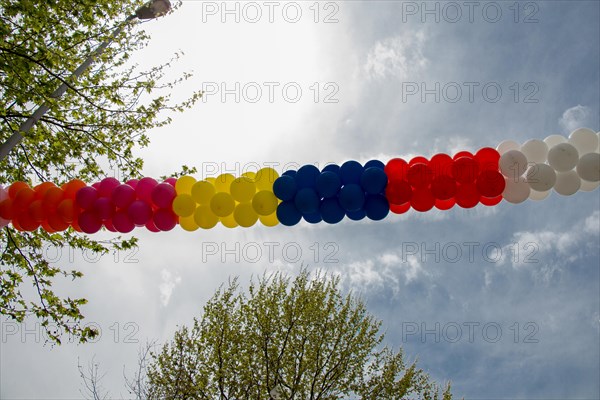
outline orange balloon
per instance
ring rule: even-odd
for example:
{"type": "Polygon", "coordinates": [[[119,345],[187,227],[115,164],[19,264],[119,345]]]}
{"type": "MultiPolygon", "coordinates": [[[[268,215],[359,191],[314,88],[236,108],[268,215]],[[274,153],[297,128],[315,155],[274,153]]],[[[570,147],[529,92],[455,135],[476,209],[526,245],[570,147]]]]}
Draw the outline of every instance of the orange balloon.
{"type": "Polygon", "coordinates": [[[73,199],[74,201],[77,191],[80,189],[87,186],[84,182],[78,179],[74,179],[70,181],[61,186],[65,192],[65,198],[73,199]]]}
{"type": "Polygon", "coordinates": [[[14,228],[19,231],[24,231],[24,230],[19,224],[17,218],[14,218],[11,222],[14,228]]]}
{"type": "Polygon", "coordinates": [[[26,183],[21,181],[17,181],[10,185],[8,189],[10,199],[14,199],[16,195],[21,189],[25,188],[29,188],[29,185],[26,183]]]}
{"type": "Polygon", "coordinates": [[[40,225],[40,222],[35,221],[29,214],[28,212],[21,212],[16,218],[20,227],[25,231],[33,231],[37,229],[40,225]]]}
{"type": "Polygon", "coordinates": [[[76,211],[75,206],[73,199],[68,198],[61,201],[57,207],[57,211],[58,215],[62,218],[64,222],[71,224],[75,218],[76,211]]]}
{"type": "Polygon", "coordinates": [[[9,198],[0,202],[0,217],[7,220],[12,220],[14,216],[14,213],[13,200],[9,198]]]}
{"type": "Polygon", "coordinates": [[[14,199],[14,205],[16,209],[21,210],[26,210],[30,203],[34,200],[35,196],[35,192],[31,188],[27,187],[22,189],[18,191],[14,199]]]}
{"type": "Polygon", "coordinates": [[[50,226],[46,220],[45,220],[41,222],[41,227],[48,233],[55,233],[56,231],[50,226]]]}
{"type": "Polygon", "coordinates": [[[34,187],[35,195],[35,199],[37,199],[42,200],[46,192],[49,188],[57,186],[54,183],[50,182],[44,182],[34,187]]]}
{"type": "Polygon", "coordinates": [[[47,220],[49,226],[51,227],[56,231],[62,231],[66,230],[69,226],[69,224],[63,221],[63,220],[57,213],[53,213],[48,215],[47,220]]]}
{"type": "Polygon", "coordinates": [[[35,200],[29,204],[28,209],[28,214],[32,217],[34,221],[38,222],[42,222],[45,218],[45,214],[43,210],[42,201],[43,200],[35,200]]]}
{"type": "Polygon", "coordinates": [[[47,190],[44,196],[43,201],[43,208],[47,215],[54,213],[59,203],[63,200],[64,196],[64,191],[60,188],[56,187],[52,187],[47,190]]]}
{"type": "Polygon", "coordinates": [[[71,224],[72,228],[76,231],[81,233],[82,232],[83,232],[80,227],[79,227],[77,218],[75,218],[71,224]]]}

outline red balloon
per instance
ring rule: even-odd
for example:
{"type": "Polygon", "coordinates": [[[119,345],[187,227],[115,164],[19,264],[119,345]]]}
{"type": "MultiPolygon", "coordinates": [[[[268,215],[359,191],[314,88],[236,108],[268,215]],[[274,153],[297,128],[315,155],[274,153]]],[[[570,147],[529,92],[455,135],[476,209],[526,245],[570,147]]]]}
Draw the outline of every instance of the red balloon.
{"type": "Polygon", "coordinates": [[[123,233],[128,233],[132,231],[135,227],[135,225],[129,216],[127,210],[117,210],[113,217],[112,222],[114,227],[118,232],[123,233]]]}
{"type": "Polygon", "coordinates": [[[161,208],[154,213],[153,220],[154,223],[157,228],[162,231],[170,231],[176,226],[177,222],[177,218],[175,214],[169,209],[161,208]]]}
{"type": "Polygon", "coordinates": [[[56,211],[59,216],[68,224],[72,223],[76,217],[77,212],[75,202],[71,199],[64,199],[58,204],[56,211]]]}
{"type": "Polygon", "coordinates": [[[91,234],[98,232],[102,226],[102,222],[94,212],[90,210],[86,210],[81,213],[78,218],[78,224],[81,229],[84,233],[91,234]]]}
{"type": "MultiPolygon", "coordinates": [[[[87,186],[77,191],[76,196],[76,203],[81,209],[86,210],[90,209],[98,198],[99,197],[99,193],[97,189],[93,187],[87,186]]],[[[50,188],[49,192],[52,190],[50,188]]]]}
{"type": "Polygon", "coordinates": [[[469,183],[465,184],[462,184],[458,186],[456,195],[455,196],[456,202],[460,207],[465,208],[471,208],[476,206],[479,202],[481,196],[476,187],[474,183],[469,183]]]}
{"type": "Polygon", "coordinates": [[[53,233],[57,232],[48,224],[48,221],[44,220],[41,223],[41,227],[48,233],[53,233]]]}
{"type": "Polygon", "coordinates": [[[13,205],[13,200],[9,198],[8,198],[0,202],[0,217],[7,220],[12,220],[14,216],[15,212],[13,205]]]}
{"type": "Polygon", "coordinates": [[[410,202],[406,202],[406,203],[399,205],[394,204],[390,204],[390,211],[396,214],[402,214],[407,212],[410,208],[410,202]]]}
{"type": "Polygon", "coordinates": [[[437,154],[433,156],[429,162],[428,166],[432,171],[434,178],[441,175],[445,175],[450,176],[452,172],[453,159],[449,155],[441,153],[442,154],[437,154]]]}
{"type": "Polygon", "coordinates": [[[393,180],[401,180],[406,179],[406,175],[408,171],[408,165],[405,160],[398,158],[394,158],[389,161],[384,168],[384,171],[388,177],[388,181],[393,180]]]}
{"type": "Polygon", "coordinates": [[[100,184],[100,182],[95,182],[97,183],[93,183],[91,186],[96,189],[99,190],[100,184]]]}
{"type": "Polygon", "coordinates": [[[39,200],[37,200],[32,201],[28,207],[28,213],[34,221],[39,222],[41,223],[45,218],[46,217],[43,208],[42,200],[37,199],[39,200]]]}
{"type": "Polygon", "coordinates": [[[51,182],[44,182],[40,184],[36,186],[35,186],[34,190],[35,194],[35,199],[38,200],[42,200],[47,190],[52,187],[57,187],[51,182]]]}
{"type": "Polygon", "coordinates": [[[177,180],[178,179],[174,177],[170,177],[165,180],[164,183],[167,183],[174,187],[175,187],[177,180]]]}
{"type": "Polygon", "coordinates": [[[64,184],[61,188],[64,190],[65,194],[65,198],[75,199],[76,195],[77,192],[81,189],[87,186],[84,182],[78,179],[74,179],[64,184]]]}
{"type": "Polygon", "coordinates": [[[120,185],[120,181],[115,178],[111,177],[108,177],[103,179],[100,183],[98,191],[99,191],[99,195],[102,197],[110,197],[112,193],[113,189],[120,185]]]}
{"type": "MultiPolygon", "coordinates": [[[[58,232],[66,230],[69,226],[69,224],[64,221],[59,214],[55,212],[47,215],[47,219],[46,219],[48,224],[53,230],[58,232]]],[[[74,227],[76,221],[73,222],[73,223],[74,227]]],[[[79,229],[80,233],[83,230],[79,229]]],[[[79,225],[76,226],[79,227],[79,225]]]]}
{"type": "Polygon", "coordinates": [[[407,179],[410,184],[413,188],[428,188],[432,180],[433,175],[431,170],[426,164],[420,163],[416,163],[409,168],[407,175],[407,179]]]}
{"type": "Polygon", "coordinates": [[[467,151],[463,151],[456,153],[453,158],[455,161],[459,158],[464,157],[470,158],[474,158],[473,154],[467,151]]]}
{"type": "Polygon", "coordinates": [[[23,211],[17,215],[17,218],[18,224],[22,229],[24,231],[28,231],[30,232],[35,230],[40,226],[40,222],[39,221],[35,221],[32,217],[27,211],[23,211]]]}
{"type": "Polygon", "coordinates": [[[156,226],[154,223],[154,222],[151,218],[145,225],[145,227],[151,232],[155,232],[153,233],[160,232],[160,231],[156,226]]]}
{"type": "Polygon", "coordinates": [[[456,193],[456,183],[454,178],[445,175],[441,175],[433,179],[431,186],[431,191],[433,195],[436,199],[443,200],[447,200],[453,198],[456,193]]]}
{"type": "Polygon", "coordinates": [[[117,208],[127,208],[136,198],[136,193],[134,188],[127,184],[121,184],[113,189],[111,197],[113,202],[117,208]]]}
{"type": "Polygon", "coordinates": [[[148,177],[143,177],[137,184],[135,188],[138,199],[143,200],[148,203],[151,203],[151,193],[153,188],[159,184],[155,179],[148,177]]]}
{"type": "Polygon", "coordinates": [[[126,180],[125,184],[130,186],[135,189],[139,180],[137,179],[131,179],[127,181],[126,180]]]}
{"type": "Polygon", "coordinates": [[[161,183],[156,186],[152,189],[151,196],[153,202],[157,207],[162,208],[170,208],[176,195],[175,188],[171,185],[167,183],[161,183]]]}
{"type": "Polygon", "coordinates": [[[426,188],[418,188],[413,191],[412,197],[410,203],[412,208],[420,212],[424,212],[429,210],[433,207],[435,203],[435,199],[432,194],[430,190],[426,188]]]}
{"type": "Polygon", "coordinates": [[[435,203],[435,207],[440,210],[448,210],[452,208],[456,203],[456,201],[454,198],[450,198],[445,200],[437,199],[436,199],[435,203]]]}
{"type": "Polygon", "coordinates": [[[475,159],[467,157],[460,157],[454,161],[452,168],[453,175],[457,182],[462,183],[469,183],[474,182],[478,175],[479,169],[477,161],[475,159]]]}
{"type": "Polygon", "coordinates": [[[505,180],[501,173],[497,171],[491,170],[483,170],[479,175],[476,182],[476,186],[481,196],[489,198],[493,198],[498,196],[502,194],[505,188],[506,184],[505,180]]]}
{"type": "Polygon", "coordinates": [[[480,200],[481,203],[486,206],[493,206],[498,204],[502,201],[503,197],[504,196],[500,195],[499,196],[492,198],[481,197],[480,200]]]}
{"type": "Polygon", "coordinates": [[[110,199],[106,197],[100,197],[94,201],[93,205],[91,209],[101,221],[105,221],[109,219],[113,216],[115,210],[114,205],[110,199]]]}
{"type": "Polygon", "coordinates": [[[115,229],[113,223],[110,219],[105,221],[104,222],[104,226],[108,231],[113,232],[117,232],[116,227],[115,229]]]}
{"type": "Polygon", "coordinates": [[[47,216],[55,212],[58,205],[63,199],[65,194],[64,190],[58,187],[52,187],[47,190],[42,199],[44,210],[47,216]]]}
{"type": "Polygon", "coordinates": [[[487,170],[489,169],[494,170],[498,170],[498,166],[500,155],[494,148],[486,147],[481,149],[475,154],[475,158],[478,162],[481,170],[487,170]]]}
{"type": "Polygon", "coordinates": [[[427,158],[426,158],[422,156],[416,156],[410,160],[408,165],[410,167],[416,164],[423,164],[428,165],[429,160],[428,162],[427,158]]]}
{"type": "Polygon", "coordinates": [[[393,180],[388,182],[388,184],[385,189],[386,193],[386,197],[391,205],[392,204],[398,205],[406,203],[410,201],[412,194],[412,189],[409,183],[405,180],[393,180]]]}
{"type": "Polygon", "coordinates": [[[152,217],[152,209],[149,204],[141,200],[135,200],[127,209],[128,214],[132,222],[137,226],[142,226],[146,224],[152,217]]]}
{"type": "Polygon", "coordinates": [[[8,188],[8,193],[10,198],[13,199],[15,198],[17,193],[22,189],[25,188],[29,188],[29,186],[26,182],[19,181],[12,183],[8,188]]]}
{"type": "Polygon", "coordinates": [[[13,200],[13,204],[16,210],[26,210],[35,198],[35,191],[28,187],[27,188],[23,188],[17,192],[13,200]]]}

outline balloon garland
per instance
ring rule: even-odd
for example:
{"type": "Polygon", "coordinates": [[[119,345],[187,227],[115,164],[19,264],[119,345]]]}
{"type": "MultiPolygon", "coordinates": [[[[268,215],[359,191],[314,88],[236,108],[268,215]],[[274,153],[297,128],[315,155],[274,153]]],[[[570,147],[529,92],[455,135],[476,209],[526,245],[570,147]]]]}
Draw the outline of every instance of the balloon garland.
{"type": "Polygon", "coordinates": [[[212,228],[219,223],[229,228],[254,226],[259,220],[264,226],[297,225],[302,219],[311,224],[322,222],[334,224],[346,218],[356,221],[366,218],[377,221],[386,217],[389,213],[402,214],[411,209],[422,213],[432,209],[447,210],[455,206],[471,208],[480,203],[491,207],[504,200],[516,204],[528,200],[543,200],[553,191],[564,196],[574,195],[577,191],[594,191],[600,184],[600,134],[584,127],[571,133],[568,139],[559,135],[552,135],[542,140],[532,139],[521,145],[513,141],[503,141],[496,149],[485,147],[473,154],[464,150],[454,155],[437,154],[430,158],[416,157],[407,161],[396,157],[385,164],[376,159],[362,165],[356,161],[347,161],[340,166],[331,164],[320,170],[313,165],[305,165],[296,170],[287,170],[280,176],[274,169],[265,168],[236,177],[228,173],[198,181],[189,175],[160,182],[148,177],[123,183],[110,177],[89,186],[76,178],[58,187],[51,182],[44,182],[32,188],[25,182],[16,182],[5,188],[0,185],[0,228],[10,223],[16,230],[31,231],[41,228],[50,233],[71,229],[91,235],[104,227],[111,232],[128,233],[140,226],[154,232],[173,230],[177,224],[187,231],[212,228]]]}

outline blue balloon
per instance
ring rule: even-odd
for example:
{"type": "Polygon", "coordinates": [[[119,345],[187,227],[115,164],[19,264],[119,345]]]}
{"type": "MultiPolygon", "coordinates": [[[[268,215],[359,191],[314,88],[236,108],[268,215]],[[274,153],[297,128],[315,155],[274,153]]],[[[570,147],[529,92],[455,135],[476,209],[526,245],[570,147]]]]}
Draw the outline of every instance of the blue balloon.
{"type": "Polygon", "coordinates": [[[357,221],[359,221],[365,218],[366,214],[365,210],[363,209],[358,209],[360,210],[349,212],[351,211],[346,212],[347,217],[352,220],[357,221]]]}
{"type": "Polygon", "coordinates": [[[367,193],[372,194],[377,194],[382,193],[385,188],[387,184],[388,179],[383,169],[381,169],[374,167],[370,167],[365,169],[361,177],[360,183],[362,187],[367,193]]]}
{"type": "Polygon", "coordinates": [[[314,188],[316,184],[316,180],[320,173],[319,169],[313,165],[305,165],[298,169],[295,178],[298,189],[307,188],[314,188]]]}
{"type": "Polygon", "coordinates": [[[364,166],[365,170],[372,167],[377,168],[384,170],[385,168],[385,164],[379,160],[371,160],[364,164],[364,166]]]}
{"type": "Polygon", "coordinates": [[[320,210],[323,221],[330,224],[335,224],[339,222],[344,218],[345,214],[344,210],[340,205],[336,198],[326,198],[321,203],[320,210]]]}
{"type": "Polygon", "coordinates": [[[297,209],[303,214],[309,214],[317,212],[319,208],[320,204],[320,199],[315,190],[311,188],[303,188],[298,191],[294,199],[294,203],[297,209]]]}
{"type": "Polygon", "coordinates": [[[381,220],[387,216],[389,212],[389,204],[385,196],[378,194],[373,195],[368,195],[364,207],[365,211],[368,218],[376,221],[381,220]]]}
{"type": "Polygon", "coordinates": [[[349,184],[360,184],[360,178],[362,174],[364,169],[361,164],[356,161],[351,160],[344,163],[340,168],[340,173],[342,182],[344,185],[349,184]]]}
{"type": "Polygon", "coordinates": [[[333,172],[337,174],[339,177],[340,173],[340,166],[339,166],[336,164],[327,164],[322,170],[322,172],[333,172]]]}
{"type": "Polygon", "coordinates": [[[289,176],[294,177],[296,175],[297,171],[295,170],[288,170],[284,172],[283,171],[282,176],[289,176]]]}
{"type": "Polygon", "coordinates": [[[317,178],[316,184],[316,188],[318,192],[321,197],[326,198],[334,197],[339,191],[341,187],[341,181],[339,177],[336,173],[329,171],[325,171],[320,174],[317,178]]]}
{"type": "Polygon", "coordinates": [[[273,191],[276,197],[284,201],[288,201],[293,199],[297,191],[297,187],[296,182],[294,178],[287,175],[283,175],[276,179],[273,185],[273,191]]]}
{"type": "Polygon", "coordinates": [[[348,184],[343,186],[338,197],[340,205],[347,211],[355,211],[360,209],[363,207],[365,200],[365,194],[363,190],[360,185],[356,184],[348,184]]]}
{"type": "Polygon", "coordinates": [[[322,221],[322,218],[320,212],[314,212],[316,213],[304,214],[303,217],[308,223],[314,224],[318,223],[322,221]]]}
{"type": "Polygon", "coordinates": [[[292,226],[297,224],[302,218],[302,214],[298,211],[293,202],[289,201],[284,201],[278,205],[276,213],[277,213],[277,217],[280,223],[286,226],[292,226]]]}

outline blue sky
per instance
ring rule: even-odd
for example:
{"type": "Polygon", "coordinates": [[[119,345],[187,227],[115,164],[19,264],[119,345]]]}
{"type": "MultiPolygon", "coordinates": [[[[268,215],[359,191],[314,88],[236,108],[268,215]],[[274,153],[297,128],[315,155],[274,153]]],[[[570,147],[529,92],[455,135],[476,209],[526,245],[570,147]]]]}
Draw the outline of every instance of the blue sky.
{"type": "MultiPolygon", "coordinates": [[[[341,275],[343,288],[361,294],[372,313],[382,320],[389,344],[403,347],[406,354],[439,381],[452,380],[455,394],[468,398],[587,399],[600,398],[600,196],[598,190],[565,198],[554,193],[544,201],[435,212],[391,215],[382,222],[344,222],[334,225],[239,229],[151,234],[139,232],[140,250],[91,260],[64,250],[57,257],[64,265],[81,268],[86,277],[75,285],[58,286],[67,294],[89,298],[84,314],[103,331],[97,344],[48,347],[34,321],[23,327],[2,321],[0,398],[80,398],[77,362],[86,363],[93,357],[107,373],[102,384],[115,397],[126,396],[121,372],[133,370],[139,345],[149,339],[165,342],[180,325],[190,323],[217,287],[231,276],[240,276],[242,284],[265,271],[298,272],[301,264],[341,275]]],[[[266,5],[257,3],[264,16],[256,24],[249,21],[255,15],[240,3],[240,21],[228,14],[222,23],[221,2],[184,1],[179,12],[144,26],[153,34],[151,44],[136,61],[148,64],[166,60],[180,48],[185,54],[174,71],[193,70],[194,78],[173,95],[182,97],[199,88],[261,87],[263,97],[253,104],[254,92],[225,95],[213,92],[192,110],[176,116],[172,125],[150,132],[152,144],[139,152],[146,158],[145,174],[156,177],[177,170],[181,164],[197,166],[200,171],[241,172],[250,165],[275,165],[279,171],[301,164],[407,157],[494,146],[506,139],[522,142],[558,133],[565,136],[577,126],[600,130],[600,3],[593,1],[520,2],[517,15],[514,2],[476,2],[471,21],[468,5],[431,2],[354,2],[320,3],[317,21],[313,2],[294,2],[303,12],[298,22],[292,23],[295,8],[279,2],[270,24],[266,5]],[[298,102],[290,102],[281,89],[286,85],[303,90],[298,102]],[[273,82],[274,97],[271,103],[265,82],[273,82]],[[439,9],[439,23],[435,14],[424,14],[424,7],[439,9]],[[422,87],[430,91],[422,98],[422,87]]]]}

